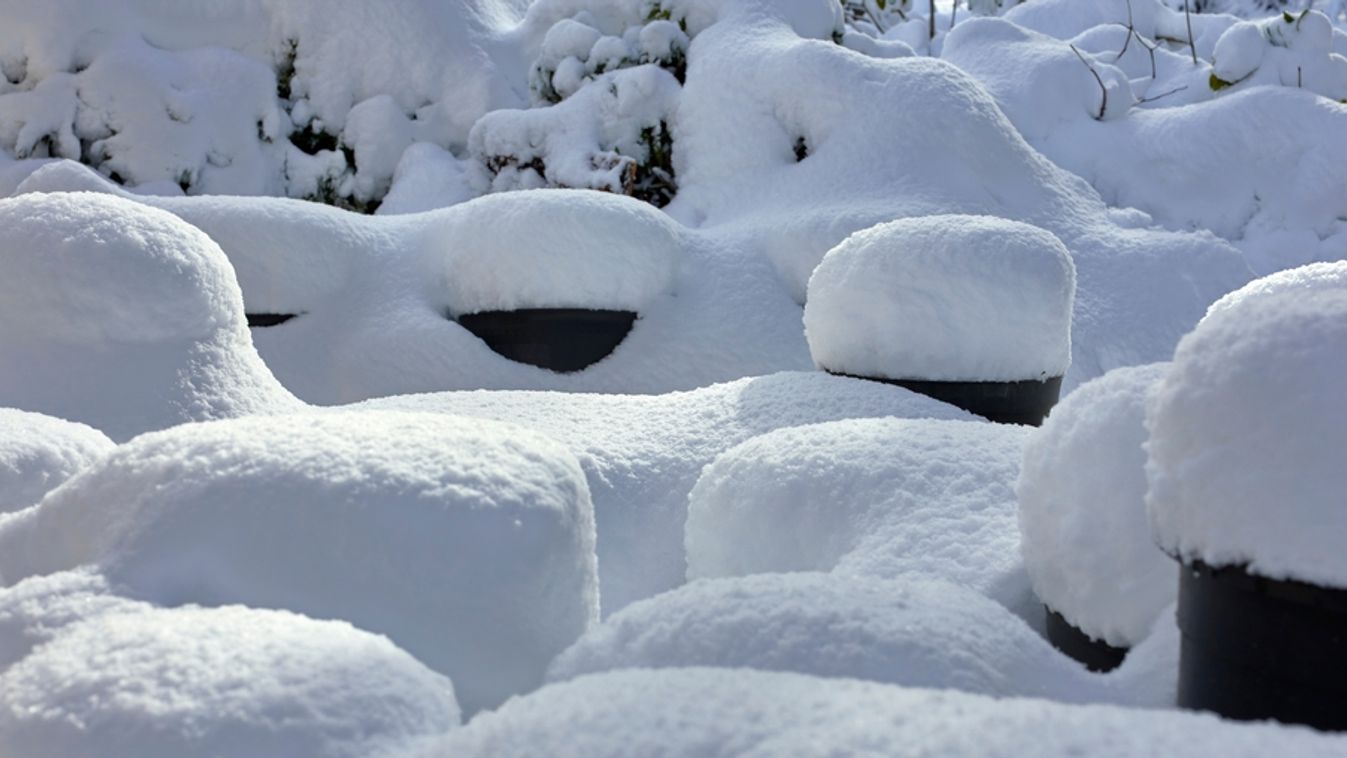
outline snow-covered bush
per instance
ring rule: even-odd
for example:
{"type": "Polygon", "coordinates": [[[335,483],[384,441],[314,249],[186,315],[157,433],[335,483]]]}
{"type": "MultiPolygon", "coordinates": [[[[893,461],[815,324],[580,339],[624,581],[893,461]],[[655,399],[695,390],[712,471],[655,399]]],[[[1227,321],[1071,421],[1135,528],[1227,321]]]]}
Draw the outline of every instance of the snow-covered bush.
{"type": "Polygon", "coordinates": [[[37,503],[48,492],[110,451],[115,446],[104,434],[85,425],[43,415],[0,407],[0,514],[21,510],[37,503]]]}
{"type": "Polygon", "coordinates": [[[1174,602],[1177,588],[1172,561],[1154,546],[1145,512],[1145,402],[1151,388],[1164,376],[1168,363],[1115,370],[1084,384],[1055,407],[1042,428],[1032,433],[1024,446],[1024,461],[1017,484],[1022,555],[1037,597],[1089,636],[1116,647],[1129,648],[1141,642],[1150,632],[1159,614],[1174,602]]]}
{"type": "Polygon", "coordinates": [[[511,425],[439,415],[317,412],[186,425],[137,437],[75,477],[34,507],[12,517],[0,532],[0,578],[10,584],[27,576],[95,564],[121,592],[165,606],[191,603],[280,608],[319,618],[341,619],[388,637],[428,666],[451,677],[465,711],[472,713],[539,684],[547,663],[598,619],[593,512],[586,480],[574,456],[549,438],[511,425]]]}
{"type": "Polygon", "coordinates": [[[1295,15],[1284,13],[1259,21],[1245,21],[1234,25],[1219,38],[1213,54],[1213,71],[1209,83],[1212,90],[1222,91],[1243,86],[1248,87],[1266,84],[1303,88],[1335,100],[1347,101],[1347,58],[1335,53],[1333,25],[1323,13],[1307,10],[1295,15]]]}

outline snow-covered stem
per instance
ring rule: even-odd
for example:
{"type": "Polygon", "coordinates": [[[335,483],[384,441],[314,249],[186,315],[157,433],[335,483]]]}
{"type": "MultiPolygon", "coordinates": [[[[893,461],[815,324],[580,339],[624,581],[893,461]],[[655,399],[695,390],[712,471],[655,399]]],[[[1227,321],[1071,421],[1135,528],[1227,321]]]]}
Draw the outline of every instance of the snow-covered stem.
{"type": "Polygon", "coordinates": [[[1107,111],[1107,88],[1104,83],[1098,72],[1088,61],[1075,45],[1071,43],[1070,48],[1092,74],[1099,85],[1101,90],[1101,102],[1099,113],[1094,119],[1102,121],[1107,111]]]}
{"type": "Polygon", "coordinates": [[[1196,52],[1191,20],[1191,13],[1189,5],[1189,0],[1185,0],[1184,5],[1185,19],[1189,46],[1194,66],[1198,65],[1198,60],[1196,52]]]}

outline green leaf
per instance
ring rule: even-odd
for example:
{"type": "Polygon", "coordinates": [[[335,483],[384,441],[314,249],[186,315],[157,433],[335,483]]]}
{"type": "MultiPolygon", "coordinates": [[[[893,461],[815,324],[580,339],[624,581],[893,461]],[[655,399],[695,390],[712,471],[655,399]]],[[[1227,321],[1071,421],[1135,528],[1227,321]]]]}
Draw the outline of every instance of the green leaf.
{"type": "Polygon", "coordinates": [[[1288,12],[1283,11],[1283,18],[1286,23],[1290,24],[1295,22],[1295,18],[1288,12]]]}
{"type": "Polygon", "coordinates": [[[1232,85],[1232,83],[1221,79],[1213,73],[1209,79],[1209,86],[1214,91],[1218,91],[1232,85]]]}

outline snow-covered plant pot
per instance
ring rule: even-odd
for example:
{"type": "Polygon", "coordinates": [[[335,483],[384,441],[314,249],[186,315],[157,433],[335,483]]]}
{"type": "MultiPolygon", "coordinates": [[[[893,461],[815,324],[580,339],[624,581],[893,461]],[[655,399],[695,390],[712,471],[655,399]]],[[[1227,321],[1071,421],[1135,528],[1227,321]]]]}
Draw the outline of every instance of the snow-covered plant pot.
{"type": "Polygon", "coordinates": [[[1176,591],[1171,560],[1154,545],[1146,515],[1145,403],[1149,392],[1166,373],[1168,363],[1118,369],[1081,386],[1056,407],[1041,429],[1033,431],[1024,445],[1023,460],[1016,486],[1021,553],[1036,595],[1047,607],[1047,637],[1055,647],[1094,670],[1109,670],[1120,664],[1128,649],[1147,638],[1158,616],[1174,602],[1176,591]]]}
{"type": "Polygon", "coordinates": [[[634,311],[551,308],[501,310],[459,315],[457,322],[481,339],[495,352],[511,360],[563,373],[582,370],[610,355],[629,333],[637,316],[634,311]]]}
{"type": "Polygon", "coordinates": [[[814,363],[829,372],[897,384],[1001,423],[1040,424],[1058,397],[1062,377],[1070,363],[1070,331],[1076,272],[1068,250],[1052,233],[1027,224],[986,216],[941,215],[899,220],[857,232],[829,252],[810,278],[804,323],[814,363]]]}
{"type": "Polygon", "coordinates": [[[1347,510],[1342,497],[1347,488],[1347,405],[1342,398],[1342,378],[1347,372],[1347,289],[1320,272],[1313,277],[1291,272],[1257,282],[1222,300],[1178,346],[1171,370],[1158,387],[1148,409],[1148,508],[1158,545],[1185,564],[1180,580],[1178,620],[1183,634],[1178,704],[1243,719],[1275,719],[1329,729],[1347,729],[1347,686],[1342,679],[1347,637],[1347,510]]]}
{"type": "Polygon", "coordinates": [[[507,358],[557,371],[578,371],[606,357],[623,341],[643,309],[671,294],[682,245],[678,225],[645,203],[620,196],[584,190],[538,190],[486,196],[458,207],[432,233],[433,250],[446,270],[447,309],[460,324],[485,341],[490,348],[507,358]]]}

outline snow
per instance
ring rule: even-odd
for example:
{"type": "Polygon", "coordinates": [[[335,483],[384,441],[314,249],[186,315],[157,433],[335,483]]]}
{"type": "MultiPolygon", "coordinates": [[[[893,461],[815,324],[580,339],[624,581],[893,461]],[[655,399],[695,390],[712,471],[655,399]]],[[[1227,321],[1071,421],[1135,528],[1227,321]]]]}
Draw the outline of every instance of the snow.
{"type": "Polygon", "coordinates": [[[1151,388],[1164,378],[1169,365],[1163,363],[1115,370],[1082,386],[1054,408],[1043,426],[1031,434],[1024,445],[1024,460],[1016,487],[1023,559],[1038,598],[1088,635],[1116,647],[1130,648],[1146,638],[1159,614],[1176,599],[1177,586],[1173,562],[1154,545],[1146,515],[1145,402],[1151,388]]]}
{"type": "Polygon", "coordinates": [[[549,681],[562,681],[586,674],[625,668],[671,668],[706,666],[799,672],[826,677],[856,678],[909,686],[959,690],[995,696],[1043,697],[1059,700],[1079,700],[1103,690],[1099,680],[1051,648],[1043,639],[1007,610],[972,590],[946,582],[906,577],[884,580],[813,573],[791,573],[699,581],[629,606],[586,634],[550,666],[549,681]]]}
{"type": "Polygon", "coordinates": [[[593,515],[587,484],[574,457],[554,441],[507,424],[437,415],[333,412],[192,424],[142,436],[124,445],[0,530],[0,575],[8,583],[36,574],[94,565],[121,591],[156,604],[245,604],[349,621],[368,631],[384,634],[428,666],[452,677],[464,711],[470,714],[537,685],[547,663],[598,618],[593,515]]]}
{"type": "Polygon", "coordinates": [[[1210,306],[1204,319],[1215,318],[1221,314],[1238,308],[1248,300],[1282,294],[1293,295],[1297,293],[1307,294],[1315,292],[1347,289],[1347,261],[1316,263],[1285,270],[1257,279],[1219,299],[1210,306]]]}
{"type": "Polygon", "coordinates": [[[115,446],[104,434],[88,426],[48,416],[0,407],[0,514],[21,510],[37,503],[46,493],[109,452],[115,446]]]}
{"type": "Polygon", "coordinates": [[[810,279],[804,322],[812,356],[821,369],[858,376],[949,381],[1015,381],[1063,376],[1069,366],[1071,317],[1076,275],[1069,252],[1053,234],[1026,224],[988,217],[944,215],[899,220],[855,233],[825,256],[810,279]]]}
{"type": "Polygon", "coordinates": [[[431,240],[445,240],[444,275],[446,300],[457,314],[532,308],[579,308],[642,312],[657,298],[670,295],[682,258],[683,239],[679,227],[647,204],[625,197],[577,190],[544,190],[487,196],[463,206],[463,212],[433,229],[431,240]]]}
{"type": "Polygon", "coordinates": [[[1347,512],[1341,507],[1340,492],[1347,483],[1338,455],[1347,443],[1347,405],[1341,401],[1341,378],[1347,367],[1347,288],[1323,286],[1316,289],[1290,288],[1250,293],[1211,315],[1179,343],[1172,366],[1147,408],[1148,508],[1156,540],[1165,551],[1186,562],[1199,560],[1215,567],[1246,565],[1250,573],[1275,579],[1292,579],[1334,587],[1347,587],[1347,558],[1340,549],[1340,536],[1347,527],[1347,512]]]}
{"type": "Polygon", "coordinates": [[[529,756],[541,752],[562,756],[759,756],[792,754],[871,755],[898,752],[946,756],[1177,756],[1293,754],[1299,756],[1337,756],[1344,750],[1343,737],[1264,723],[1231,723],[1207,714],[1138,711],[1111,706],[1075,706],[1030,699],[999,700],[965,693],[902,688],[868,682],[822,679],[792,673],[690,668],[664,671],[633,670],[604,673],[546,687],[411,753],[416,756],[529,756]]]}
{"type": "Polygon", "coordinates": [[[141,432],[183,422],[298,409],[300,403],[276,381],[254,350],[245,323],[238,284],[220,247],[203,233],[167,213],[104,194],[31,194],[0,201],[0,354],[0,404],[93,425],[117,441],[141,432]]]}
{"type": "Polygon", "coordinates": [[[0,673],[24,658],[37,647],[52,640],[66,628],[78,623],[110,614],[140,612],[153,606],[114,595],[103,576],[92,570],[80,569],[28,578],[12,586],[0,589],[0,673]]]}
{"type": "Polygon", "coordinates": [[[561,442],[577,456],[588,477],[597,522],[599,575],[605,613],[610,614],[634,601],[677,587],[685,581],[684,523],[689,519],[689,494],[705,466],[735,445],[778,429],[839,419],[875,417],[970,419],[966,412],[904,389],[877,383],[810,372],[777,374],[715,385],[687,392],[651,396],[489,391],[442,393],[374,400],[355,407],[446,413],[503,420],[534,429],[561,442]]]}
{"type": "Polygon", "coordinates": [[[110,614],[72,625],[0,675],[0,750],[8,755],[167,758],[188,755],[237,756],[319,756],[335,758],[393,755],[417,739],[445,733],[459,724],[459,710],[450,680],[429,670],[385,639],[337,621],[315,621],[291,613],[231,607],[212,609],[185,607],[110,614]]]}
{"type": "Polygon", "coordinates": [[[1028,428],[968,421],[857,419],[783,429],[753,438],[723,454],[707,467],[690,494],[685,536],[689,579],[723,577],[782,571],[826,571],[886,578],[918,573],[967,586],[1023,614],[1032,603],[1028,581],[1019,558],[1013,486],[1028,428]]]}

